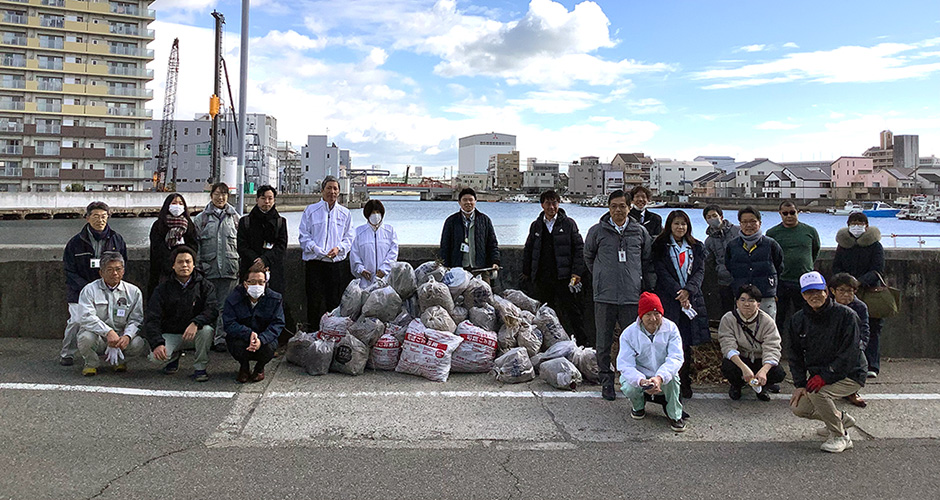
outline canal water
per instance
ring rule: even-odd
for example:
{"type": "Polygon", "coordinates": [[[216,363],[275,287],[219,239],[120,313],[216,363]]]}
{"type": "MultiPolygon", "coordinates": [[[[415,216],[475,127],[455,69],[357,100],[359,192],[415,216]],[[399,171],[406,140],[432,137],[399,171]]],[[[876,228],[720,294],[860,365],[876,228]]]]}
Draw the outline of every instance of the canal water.
{"type": "MultiPolygon", "coordinates": [[[[438,245],[444,219],[458,210],[457,202],[403,201],[383,199],[386,209],[386,222],[395,227],[401,245],[438,245]]],[[[62,245],[84,225],[83,219],[70,220],[34,220],[0,221],[0,244],[62,245]]],[[[499,243],[506,245],[522,245],[525,241],[530,223],[540,214],[542,208],[536,203],[479,202],[477,208],[493,220],[499,243]]],[[[886,248],[899,247],[918,247],[920,238],[912,237],[891,238],[890,234],[925,235],[923,247],[940,248],[940,223],[899,220],[892,218],[870,218],[871,225],[879,227],[883,235],[882,243],[886,248]]],[[[816,213],[802,213],[799,220],[815,227],[819,233],[823,247],[835,247],[835,232],[846,225],[847,217],[816,213]]],[[[121,233],[130,247],[147,245],[152,218],[112,218],[111,226],[121,233]]],[[[605,212],[606,208],[583,207],[564,203],[561,207],[576,221],[583,237],[605,212]]],[[[700,209],[686,209],[693,223],[693,233],[696,238],[704,239],[706,226],[700,209]]],[[[301,212],[283,212],[287,219],[291,244],[297,244],[301,212]]],[[[781,221],[777,212],[762,212],[762,229],[766,230],[781,221]]],[[[354,227],[366,223],[361,210],[353,210],[354,227]]],[[[654,209],[665,219],[671,209],[654,209]]],[[[724,215],[736,222],[736,212],[728,210],[724,215]]]]}

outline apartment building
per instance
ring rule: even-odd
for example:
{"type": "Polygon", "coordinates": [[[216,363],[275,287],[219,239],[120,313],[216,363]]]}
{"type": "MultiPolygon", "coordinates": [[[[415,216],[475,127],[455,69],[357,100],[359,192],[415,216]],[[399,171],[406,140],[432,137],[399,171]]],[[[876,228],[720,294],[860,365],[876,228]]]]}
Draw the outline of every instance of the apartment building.
{"type": "Polygon", "coordinates": [[[523,178],[520,168],[520,156],[518,151],[512,151],[511,153],[501,154],[495,154],[490,157],[487,171],[490,186],[495,189],[501,189],[518,190],[522,188],[523,178]]]}

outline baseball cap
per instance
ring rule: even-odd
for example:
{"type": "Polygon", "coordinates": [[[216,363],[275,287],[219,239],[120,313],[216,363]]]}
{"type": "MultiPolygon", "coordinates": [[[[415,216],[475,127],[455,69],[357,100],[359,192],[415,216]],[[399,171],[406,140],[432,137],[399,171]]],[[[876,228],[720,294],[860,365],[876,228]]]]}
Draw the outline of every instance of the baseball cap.
{"type": "Polygon", "coordinates": [[[809,290],[826,290],[826,282],[822,275],[819,272],[814,271],[803,274],[800,278],[801,294],[809,290]]]}

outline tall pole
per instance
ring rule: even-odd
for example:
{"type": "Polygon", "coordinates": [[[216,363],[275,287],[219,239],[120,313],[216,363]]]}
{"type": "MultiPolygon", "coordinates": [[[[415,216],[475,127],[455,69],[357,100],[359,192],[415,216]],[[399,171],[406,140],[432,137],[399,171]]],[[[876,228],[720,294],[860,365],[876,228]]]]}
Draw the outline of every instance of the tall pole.
{"type": "Polygon", "coordinates": [[[237,209],[240,214],[244,213],[245,206],[244,201],[245,195],[244,191],[245,147],[245,140],[247,128],[247,88],[248,66],[249,20],[249,0],[242,0],[241,23],[239,93],[238,123],[237,172],[238,205],[237,209]]]}
{"type": "MultiPolygon", "coordinates": [[[[222,114],[220,109],[220,112],[212,117],[211,140],[211,149],[210,184],[217,182],[221,179],[221,126],[222,114]]],[[[225,21],[223,15],[217,11],[213,11],[212,15],[215,19],[215,40],[214,79],[213,96],[217,99],[221,94],[221,69],[222,47],[222,26],[225,21]]]]}

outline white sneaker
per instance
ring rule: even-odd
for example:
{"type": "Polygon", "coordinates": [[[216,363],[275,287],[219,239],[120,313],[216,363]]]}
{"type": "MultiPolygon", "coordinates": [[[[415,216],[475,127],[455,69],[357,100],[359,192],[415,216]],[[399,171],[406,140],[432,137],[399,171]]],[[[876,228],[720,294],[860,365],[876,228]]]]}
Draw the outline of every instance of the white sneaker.
{"type": "Polygon", "coordinates": [[[868,371],[867,374],[867,378],[877,378],[878,374],[877,372],[872,371],[868,371]]]}
{"type": "Polygon", "coordinates": [[[841,436],[832,436],[825,442],[821,446],[821,450],[832,453],[840,453],[845,450],[853,448],[853,442],[847,433],[841,436]]]}
{"type": "MultiPolygon", "coordinates": [[[[856,426],[856,419],[843,411],[842,414],[842,422],[844,430],[847,432],[849,428],[856,426]]],[[[829,436],[829,430],[825,427],[816,430],[817,435],[821,437],[825,437],[829,436]]]]}

